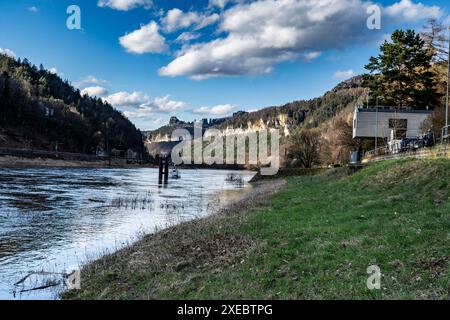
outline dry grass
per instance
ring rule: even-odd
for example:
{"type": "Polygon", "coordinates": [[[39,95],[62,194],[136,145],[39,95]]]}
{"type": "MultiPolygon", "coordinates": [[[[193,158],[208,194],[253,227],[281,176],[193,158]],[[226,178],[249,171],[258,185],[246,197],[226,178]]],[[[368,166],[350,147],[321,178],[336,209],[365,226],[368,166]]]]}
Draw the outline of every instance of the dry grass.
{"type": "Polygon", "coordinates": [[[285,184],[285,180],[273,180],[268,183],[259,182],[254,184],[252,191],[239,201],[229,205],[208,217],[180,224],[144,237],[138,242],[112,254],[108,254],[101,258],[87,265],[82,271],[82,290],[63,293],[63,298],[72,298],[109,299],[124,298],[122,293],[126,292],[127,296],[135,299],[144,298],[139,291],[132,283],[137,276],[146,277],[166,273],[176,273],[180,271],[210,269],[220,272],[224,268],[241,263],[250,252],[255,252],[266,245],[245,235],[233,235],[227,231],[246,219],[246,213],[257,205],[261,205],[269,196],[282,188],[285,184]],[[101,284],[97,283],[101,278],[101,284]]]}
{"type": "Polygon", "coordinates": [[[281,189],[283,182],[268,180],[249,198],[212,217],[181,225],[145,238],[137,244],[91,264],[83,273],[82,284],[83,290],[65,296],[70,298],[99,299],[450,299],[450,261],[449,257],[450,225],[450,160],[407,160],[375,163],[348,177],[344,167],[314,176],[288,177],[286,186],[274,196],[267,196],[281,189]],[[382,271],[381,290],[367,289],[367,267],[377,265],[382,271]]]}

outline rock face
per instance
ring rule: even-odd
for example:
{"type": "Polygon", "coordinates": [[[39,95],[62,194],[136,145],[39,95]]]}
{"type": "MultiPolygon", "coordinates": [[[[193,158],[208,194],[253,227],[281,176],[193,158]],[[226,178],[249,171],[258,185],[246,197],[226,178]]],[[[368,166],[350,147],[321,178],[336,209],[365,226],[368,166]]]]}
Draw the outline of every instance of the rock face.
{"type": "Polygon", "coordinates": [[[176,116],[173,116],[170,118],[169,125],[177,125],[185,122],[180,121],[176,116]]]}
{"type": "MultiPolygon", "coordinates": [[[[219,129],[226,133],[237,129],[243,133],[271,129],[279,129],[281,134],[285,136],[289,136],[293,130],[300,126],[309,127],[318,127],[323,125],[342,110],[352,105],[356,105],[363,95],[365,90],[361,87],[361,77],[358,76],[345,81],[339,84],[334,88],[326,93],[321,97],[309,100],[294,101],[285,105],[265,108],[255,112],[249,112],[241,111],[234,113],[232,117],[215,119],[205,119],[201,120],[202,125],[204,130],[211,128],[219,129]]],[[[154,131],[149,132],[147,141],[155,143],[170,141],[171,133],[176,129],[182,128],[193,131],[194,123],[184,122],[175,117],[171,117],[169,124],[154,131]]]]}

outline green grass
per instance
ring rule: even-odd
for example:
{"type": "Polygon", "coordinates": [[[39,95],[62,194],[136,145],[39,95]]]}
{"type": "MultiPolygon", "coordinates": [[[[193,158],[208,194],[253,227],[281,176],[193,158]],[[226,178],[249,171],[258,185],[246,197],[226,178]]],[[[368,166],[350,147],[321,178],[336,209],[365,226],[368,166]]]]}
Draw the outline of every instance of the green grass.
{"type": "Polygon", "coordinates": [[[236,254],[219,266],[203,261],[201,265],[191,265],[179,271],[142,270],[131,272],[111,266],[88,276],[81,292],[67,294],[72,298],[147,298],[170,299],[418,299],[450,299],[450,190],[448,184],[450,180],[450,160],[411,160],[377,163],[351,176],[345,175],[345,169],[336,169],[314,176],[289,177],[283,190],[245,214],[225,216],[201,227],[192,237],[206,239],[217,236],[250,239],[254,244],[251,249],[240,246],[241,254],[236,254]],[[368,290],[366,268],[371,265],[378,265],[382,270],[381,290],[368,290]]]}

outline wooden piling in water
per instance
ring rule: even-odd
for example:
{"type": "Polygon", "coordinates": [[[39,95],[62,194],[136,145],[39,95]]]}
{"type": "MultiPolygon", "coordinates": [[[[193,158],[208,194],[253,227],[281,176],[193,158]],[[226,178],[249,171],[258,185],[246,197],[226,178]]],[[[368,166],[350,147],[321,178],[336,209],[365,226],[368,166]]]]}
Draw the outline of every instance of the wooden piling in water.
{"type": "Polygon", "coordinates": [[[164,183],[166,183],[168,182],[169,172],[169,161],[167,157],[160,157],[159,160],[159,171],[158,178],[159,184],[162,184],[163,182],[163,177],[164,179],[164,183]]]}
{"type": "Polygon", "coordinates": [[[169,162],[168,158],[165,158],[165,162],[164,175],[164,182],[166,183],[168,182],[169,174],[169,162]]]}

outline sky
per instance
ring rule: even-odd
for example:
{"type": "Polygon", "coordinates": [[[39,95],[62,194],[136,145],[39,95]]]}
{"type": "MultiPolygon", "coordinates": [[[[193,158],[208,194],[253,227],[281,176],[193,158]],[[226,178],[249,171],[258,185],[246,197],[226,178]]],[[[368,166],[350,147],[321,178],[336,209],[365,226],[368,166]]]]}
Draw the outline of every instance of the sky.
{"type": "Polygon", "coordinates": [[[450,24],[448,0],[385,0],[381,1],[345,0],[152,0],[1,0],[0,5],[0,52],[26,59],[37,65],[41,64],[69,81],[83,92],[103,98],[120,110],[142,130],[154,129],[167,123],[172,115],[189,122],[195,119],[224,117],[241,110],[251,111],[270,106],[282,105],[295,100],[308,99],[320,96],[340,82],[354,75],[363,73],[369,57],[378,53],[379,46],[396,28],[413,28],[419,31],[429,16],[450,24]],[[75,4],[80,10],[80,29],[67,27],[78,21],[68,8],[75,4]],[[374,28],[373,9],[375,4],[380,11],[380,28],[374,28]]]}

